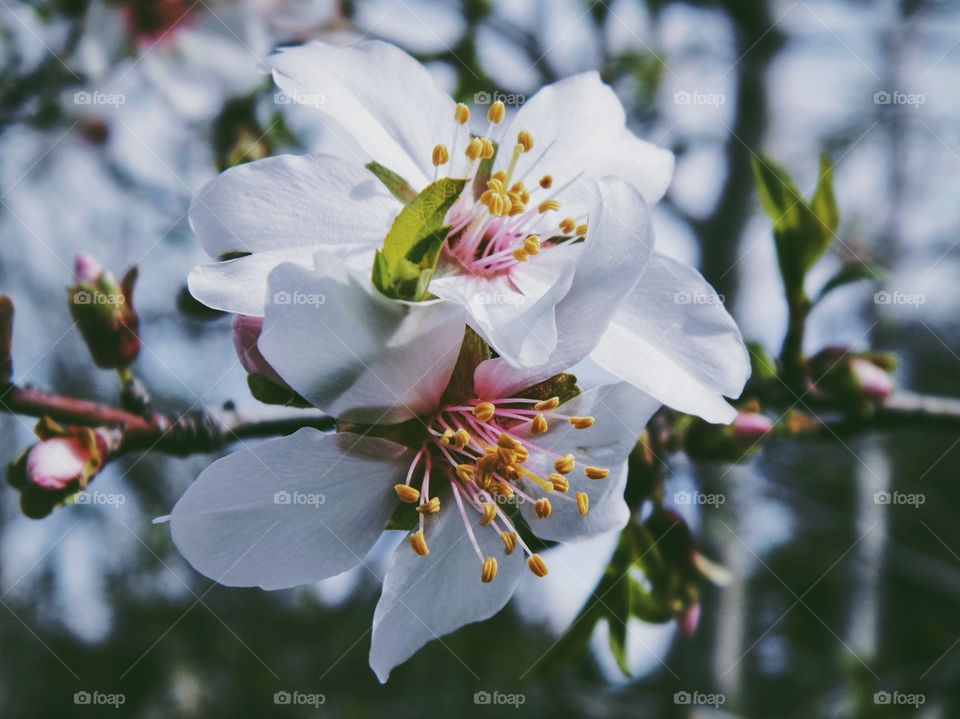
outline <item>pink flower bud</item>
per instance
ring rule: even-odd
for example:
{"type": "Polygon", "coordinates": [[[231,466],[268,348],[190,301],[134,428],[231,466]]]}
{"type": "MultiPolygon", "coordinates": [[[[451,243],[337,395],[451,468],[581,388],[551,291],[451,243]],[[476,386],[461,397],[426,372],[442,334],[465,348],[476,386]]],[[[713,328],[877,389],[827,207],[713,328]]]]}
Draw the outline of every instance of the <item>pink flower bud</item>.
{"type": "Polygon", "coordinates": [[[80,252],[76,254],[75,263],[75,268],[74,272],[75,278],[78,283],[85,283],[94,284],[98,282],[104,270],[98,261],[86,253],[80,252]]]}
{"type": "Polygon", "coordinates": [[[235,350],[242,366],[249,374],[261,374],[275,384],[288,389],[290,388],[263,357],[257,346],[257,341],[262,331],[263,318],[238,314],[234,316],[232,324],[232,334],[235,350]]]}
{"type": "Polygon", "coordinates": [[[889,374],[885,370],[873,363],[863,358],[856,357],[850,360],[850,368],[861,391],[867,397],[878,400],[886,399],[893,392],[893,384],[889,374]]]}
{"type": "Polygon", "coordinates": [[[689,638],[694,635],[698,626],[700,617],[701,609],[699,603],[695,603],[680,612],[676,617],[676,623],[681,633],[689,638]]]}
{"type": "Polygon", "coordinates": [[[51,437],[34,445],[28,453],[26,469],[29,482],[44,489],[61,490],[82,477],[92,457],[91,449],[77,436],[51,437]]]}
{"type": "Polygon", "coordinates": [[[763,437],[773,429],[773,423],[768,417],[756,412],[738,412],[738,413],[732,424],[732,431],[734,439],[749,446],[763,437]]]}

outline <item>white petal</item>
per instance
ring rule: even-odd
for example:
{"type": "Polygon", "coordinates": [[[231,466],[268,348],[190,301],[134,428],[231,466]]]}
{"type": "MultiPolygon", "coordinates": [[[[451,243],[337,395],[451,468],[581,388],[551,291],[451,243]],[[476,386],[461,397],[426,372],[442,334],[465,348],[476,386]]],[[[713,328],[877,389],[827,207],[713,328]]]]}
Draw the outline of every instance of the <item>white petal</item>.
{"type": "Polygon", "coordinates": [[[648,207],[638,192],[625,182],[611,178],[606,178],[596,183],[597,195],[592,204],[588,222],[588,232],[569,290],[556,306],[555,313],[558,336],[557,349],[539,366],[517,369],[502,358],[485,361],[477,368],[476,379],[488,397],[507,397],[512,393],[569,368],[590,354],[611,321],[619,305],[635,286],[652,253],[653,235],[648,207]]]}
{"type": "Polygon", "coordinates": [[[722,397],[739,397],[749,373],[749,357],[738,328],[713,289],[696,270],[689,266],[661,255],[655,255],[637,286],[615,316],[614,321],[591,356],[597,364],[618,377],[651,394],[665,404],[683,412],[698,415],[711,422],[730,422],[736,412],[722,397]]]}
{"type": "Polygon", "coordinates": [[[333,258],[318,253],[314,271],[290,263],[279,266],[271,273],[263,333],[257,343],[265,358],[291,387],[318,407],[340,419],[360,422],[395,423],[435,410],[454,368],[464,333],[465,312],[457,304],[442,300],[413,303],[395,301],[384,296],[371,284],[368,274],[358,275],[333,258]]]}
{"type": "Polygon", "coordinates": [[[349,434],[329,435],[307,427],[293,435],[246,447],[213,463],[197,478],[173,509],[171,520],[172,537],[179,550],[198,571],[227,586],[257,586],[267,589],[286,588],[334,576],[358,564],[380,535],[397,501],[391,485],[401,482],[411,459],[409,450],[388,441],[349,434]]]}
{"type": "MultiPolygon", "coordinates": [[[[366,41],[350,46],[337,46],[316,41],[300,47],[283,49],[272,59],[275,81],[293,100],[312,104],[351,135],[371,158],[402,176],[416,189],[422,188],[433,175],[432,149],[437,144],[451,145],[454,129],[454,101],[438,87],[429,73],[421,64],[394,46],[378,41],[366,41]]],[[[361,165],[365,158],[356,158],[361,165]]]]}
{"type": "Polygon", "coordinates": [[[405,541],[398,547],[386,575],[382,595],[374,615],[370,663],[381,682],[386,682],[392,669],[405,661],[429,641],[447,634],[469,623],[485,620],[498,612],[511,597],[523,572],[524,563],[522,552],[518,550],[506,557],[497,531],[476,524],[476,514],[469,515],[483,554],[498,559],[498,573],[493,581],[485,584],[481,580],[482,564],[473,547],[452,496],[448,492],[441,500],[443,508],[438,516],[427,520],[425,535],[430,551],[427,557],[416,555],[405,541]]]}
{"type": "Polygon", "coordinates": [[[286,155],[269,158],[231,168],[215,178],[203,188],[190,207],[190,223],[208,254],[214,257],[230,252],[254,252],[299,247],[349,245],[375,246],[381,242],[401,206],[376,177],[360,164],[322,153],[302,156],[286,155]]]}
{"type": "MultiPolygon", "coordinates": [[[[537,518],[529,502],[520,503],[520,508],[532,530],[543,539],[567,541],[622,528],[629,517],[629,511],[622,494],[626,483],[626,461],[647,422],[661,404],[624,382],[587,391],[561,406],[558,411],[570,416],[593,416],[597,421],[591,428],[578,430],[562,420],[552,420],[549,432],[530,438],[533,444],[548,451],[560,454],[574,454],[577,467],[567,476],[570,486],[566,496],[573,497],[577,491],[586,492],[589,498],[589,511],[581,518],[575,503],[546,495],[526,481],[534,497],[546,496],[551,499],[552,514],[544,519],[537,518]],[[597,480],[588,479],[583,472],[586,466],[610,469],[609,477],[597,480]]],[[[552,459],[533,451],[527,464],[542,477],[553,471],[552,459]]]]}
{"type": "MultiPolygon", "coordinates": [[[[664,195],[672,175],[674,160],[671,152],[634,136],[625,126],[625,113],[621,103],[611,88],[603,83],[596,71],[569,77],[543,88],[521,107],[505,137],[504,148],[511,144],[519,131],[526,130],[532,133],[536,144],[531,154],[533,159],[543,157],[537,164],[534,175],[526,179],[533,181],[542,174],[551,174],[554,178],[554,187],[561,187],[580,172],[586,172],[588,177],[616,176],[630,182],[652,206],[664,195]]],[[[498,154],[498,166],[505,165],[511,156],[509,150],[498,154]]],[[[522,160],[517,171],[522,174],[526,166],[522,160]]]]}
{"type": "Polygon", "coordinates": [[[232,260],[196,266],[188,275],[188,285],[191,293],[197,300],[210,307],[228,312],[257,316],[263,316],[266,298],[268,274],[278,265],[285,262],[293,262],[310,268],[313,264],[314,248],[302,247],[260,252],[232,260]]]}

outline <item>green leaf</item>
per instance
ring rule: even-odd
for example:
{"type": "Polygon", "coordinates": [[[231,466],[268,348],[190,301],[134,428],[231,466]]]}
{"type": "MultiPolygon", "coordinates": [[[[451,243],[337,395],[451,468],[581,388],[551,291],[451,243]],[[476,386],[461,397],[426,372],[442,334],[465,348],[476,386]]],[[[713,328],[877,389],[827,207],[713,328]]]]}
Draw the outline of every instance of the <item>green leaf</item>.
{"type": "Polygon", "coordinates": [[[777,369],[775,361],[769,356],[761,344],[757,342],[747,342],[747,347],[750,355],[751,373],[750,378],[752,383],[765,380],[771,380],[777,377],[777,369]]]}
{"type": "Polygon", "coordinates": [[[875,268],[862,262],[857,261],[847,263],[824,284],[814,300],[814,304],[821,301],[826,295],[835,289],[857,281],[867,279],[875,281],[882,279],[882,272],[875,268]]]}
{"type": "Polygon", "coordinates": [[[419,525],[419,515],[416,504],[410,503],[400,502],[386,524],[384,529],[389,530],[397,530],[412,531],[419,525]]]}
{"type": "Polygon", "coordinates": [[[779,267],[789,298],[804,297],[804,280],[807,272],[831,245],[839,218],[832,190],[832,173],[827,159],[824,155],[821,159],[821,177],[815,196],[816,209],[805,200],[785,169],[767,157],[754,157],[752,163],[755,181],[761,206],[772,220],[779,267]]]}
{"type": "Polygon", "coordinates": [[[248,386],[253,397],[259,401],[267,404],[306,408],[313,407],[308,401],[292,390],[276,384],[262,374],[254,373],[247,376],[248,386]]]}
{"type": "Polygon", "coordinates": [[[416,192],[403,177],[375,161],[371,161],[364,166],[373,173],[391,193],[393,196],[405,205],[409,203],[417,196],[416,192]]]}
{"type": "Polygon", "coordinates": [[[392,224],[382,247],[376,254],[372,276],[373,283],[386,295],[398,299],[419,301],[425,297],[447,232],[443,222],[447,212],[463,191],[466,180],[443,178],[429,185],[403,208],[392,224]]]}
{"type": "Polygon", "coordinates": [[[813,212],[831,233],[835,233],[839,225],[839,212],[833,190],[832,166],[829,158],[825,153],[821,153],[820,160],[820,177],[811,204],[813,212]]]}

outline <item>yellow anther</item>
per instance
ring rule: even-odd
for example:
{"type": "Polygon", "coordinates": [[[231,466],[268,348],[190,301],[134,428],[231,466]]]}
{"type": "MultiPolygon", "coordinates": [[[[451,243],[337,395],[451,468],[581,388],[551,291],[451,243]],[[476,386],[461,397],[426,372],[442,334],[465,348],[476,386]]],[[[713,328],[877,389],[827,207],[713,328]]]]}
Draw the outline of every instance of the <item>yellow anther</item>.
{"type": "Polygon", "coordinates": [[[467,446],[471,440],[470,434],[464,428],[459,428],[455,433],[454,438],[454,442],[457,447],[461,449],[467,446]]]}
{"type": "Polygon", "coordinates": [[[589,508],[589,496],[583,491],[575,493],[579,515],[584,517],[587,513],[589,508]]]}
{"type": "Polygon", "coordinates": [[[491,583],[497,574],[498,566],[497,560],[492,557],[485,557],[483,562],[481,578],[484,583],[491,583]]]}
{"type": "Polygon", "coordinates": [[[581,224],[576,227],[575,230],[576,235],[580,236],[584,236],[587,232],[588,228],[587,224],[581,224]]]}
{"type": "Polygon", "coordinates": [[[429,556],[429,549],[422,531],[417,531],[409,534],[409,542],[412,549],[420,556],[429,556]]]}
{"type": "Polygon", "coordinates": [[[492,104],[488,110],[487,115],[488,121],[494,124],[498,124],[502,122],[505,116],[505,106],[503,102],[498,100],[492,104]]]}
{"type": "Polygon", "coordinates": [[[548,574],[547,566],[539,554],[532,554],[527,561],[527,566],[534,575],[542,578],[548,574]]]}
{"type": "Polygon", "coordinates": [[[524,130],[519,132],[517,139],[517,143],[522,146],[524,152],[529,152],[533,147],[534,143],[532,135],[528,131],[524,130]]]}
{"type": "Polygon", "coordinates": [[[495,487],[495,493],[507,499],[513,498],[515,494],[512,488],[505,482],[501,481],[497,481],[495,487]]]}
{"type": "Polygon", "coordinates": [[[507,434],[501,432],[497,439],[497,445],[500,447],[516,450],[523,446],[521,442],[507,434]]]}
{"type": "Polygon", "coordinates": [[[561,474],[569,474],[575,468],[576,462],[574,455],[570,454],[567,454],[555,461],[554,467],[557,472],[561,474]]]}
{"type": "Polygon", "coordinates": [[[526,251],[521,247],[513,250],[511,254],[518,262],[523,262],[527,261],[529,257],[526,251]]]}
{"type": "Polygon", "coordinates": [[[492,454],[486,454],[477,460],[477,469],[481,474],[488,475],[497,469],[499,462],[498,454],[494,453],[492,454]]]}
{"type": "Polygon", "coordinates": [[[465,149],[465,154],[471,161],[475,161],[481,157],[484,150],[484,144],[481,138],[474,137],[470,140],[465,149]]]}
{"type": "Polygon", "coordinates": [[[552,187],[553,179],[551,175],[544,175],[539,181],[540,187],[544,189],[548,189],[552,187]]]}
{"type": "Polygon", "coordinates": [[[556,396],[536,403],[533,408],[538,411],[549,411],[557,408],[560,403],[560,398],[556,396]]]}
{"type": "Polygon", "coordinates": [[[570,424],[576,429],[586,429],[592,427],[595,423],[595,418],[590,416],[579,417],[577,416],[573,416],[569,418],[570,424]]]}
{"type": "Polygon", "coordinates": [[[503,467],[502,472],[506,479],[513,481],[518,480],[523,474],[523,469],[515,465],[508,465],[503,467]]]}
{"type": "Polygon", "coordinates": [[[552,473],[548,475],[548,479],[551,483],[556,491],[563,493],[568,491],[569,487],[569,482],[562,474],[556,473],[552,473]]]}
{"type": "Polygon", "coordinates": [[[434,514],[438,512],[440,508],[440,501],[439,497],[434,497],[429,500],[421,504],[417,509],[418,512],[422,514],[434,514]]]}
{"type": "Polygon", "coordinates": [[[542,214],[551,211],[557,211],[560,205],[558,201],[554,199],[552,199],[541,202],[538,208],[538,212],[542,214]]]}
{"type": "Polygon", "coordinates": [[[514,450],[504,447],[500,447],[497,452],[498,463],[504,468],[512,466],[516,463],[517,457],[514,450]]]}
{"type": "Polygon", "coordinates": [[[515,450],[516,458],[517,463],[522,463],[526,461],[529,457],[529,451],[525,446],[521,446],[515,450]]]}
{"type": "Polygon", "coordinates": [[[576,221],[571,218],[565,218],[559,223],[559,227],[562,232],[566,235],[572,235],[576,227],[576,221]]]}
{"type": "Polygon", "coordinates": [[[509,531],[500,532],[500,537],[504,544],[504,550],[506,555],[510,555],[516,547],[517,541],[517,536],[515,532],[509,531]]]}
{"type": "Polygon", "coordinates": [[[496,517],[496,506],[492,503],[487,502],[482,505],[483,515],[479,522],[481,526],[488,526],[496,517]]]}
{"type": "Polygon", "coordinates": [[[455,471],[458,478],[464,483],[468,483],[474,480],[475,476],[475,466],[468,464],[458,464],[455,471]]]}
{"type": "Polygon", "coordinates": [[[507,177],[507,173],[503,170],[499,170],[491,175],[491,179],[499,181],[501,184],[506,181],[507,177]]]}
{"type": "Polygon", "coordinates": [[[472,411],[473,416],[483,422],[486,422],[493,418],[496,410],[494,405],[489,402],[482,402],[475,406],[472,411]]]}
{"type": "Polygon", "coordinates": [[[484,160],[493,158],[495,152],[495,148],[492,141],[488,138],[481,138],[481,142],[482,148],[480,156],[484,160]]]}
{"type": "Polygon", "coordinates": [[[432,164],[436,166],[442,165],[449,161],[449,152],[443,144],[438,144],[433,148],[432,155],[432,164]]]}
{"type": "Polygon", "coordinates": [[[530,235],[523,241],[523,248],[528,255],[534,256],[540,253],[541,247],[540,239],[535,235],[530,235]]]}
{"type": "Polygon", "coordinates": [[[534,506],[537,517],[542,519],[550,516],[552,512],[552,506],[549,500],[550,499],[543,498],[536,500],[534,506]]]}
{"type": "Polygon", "coordinates": [[[606,478],[610,474],[610,469],[601,468],[590,466],[586,466],[584,469],[584,473],[587,478],[594,480],[606,478]]]}
{"type": "Polygon", "coordinates": [[[470,115],[470,110],[468,106],[462,103],[457,103],[454,113],[454,118],[460,125],[464,125],[469,121],[470,115]]]}
{"type": "Polygon", "coordinates": [[[451,440],[454,436],[454,430],[447,428],[441,436],[440,441],[443,445],[449,445],[451,440]]]}
{"type": "Polygon", "coordinates": [[[531,434],[542,434],[548,431],[549,427],[547,420],[542,414],[538,414],[531,420],[530,429],[531,434]]]}
{"type": "Polygon", "coordinates": [[[405,484],[396,484],[394,487],[396,494],[401,501],[407,503],[413,503],[419,500],[420,494],[418,490],[405,484]]]}

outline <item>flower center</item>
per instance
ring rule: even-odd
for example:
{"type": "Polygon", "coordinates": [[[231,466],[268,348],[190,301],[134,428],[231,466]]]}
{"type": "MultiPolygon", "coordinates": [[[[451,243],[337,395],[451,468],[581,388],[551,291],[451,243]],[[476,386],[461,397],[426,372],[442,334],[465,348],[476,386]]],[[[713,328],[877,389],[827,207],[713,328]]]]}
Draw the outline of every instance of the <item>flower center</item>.
{"type": "MultiPolygon", "coordinates": [[[[575,492],[570,497],[568,475],[576,469],[575,455],[558,453],[533,442],[530,438],[547,432],[551,421],[565,421],[577,429],[586,429],[596,424],[593,417],[570,416],[557,411],[560,398],[554,397],[543,401],[521,398],[509,398],[443,407],[429,422],[426,439],[411,463],[405,482],[394,487],[401,501],[418,504],[419,529],[408,536],[412,549],[421,556],[429,554],[425,531],[425,518],[440,511],[440,498],[431,494],[431,482],[439,478],[447,482],[481,566],[481,577],[484,582],[491,582],[497,574],[497,559],[483,554],[468,514],[473,511],[479,515],[478,526],[496,531],[503,542],[505,555],[511,555],[518,543],[527,556],[527,567],[537,576],[546,576],[547,568],[542,558],[531,550],[520,536],[505,508],[523,502],[531,503],[537,518],[544,519],[552,514],[552,501],[575,503],[581,518],[589,511],[589,500],[586,492],[575,492]],[[554,469],[543,476],[530,469],[531,465],[554,469]],[[415,486],[414,477],[420,475],[419,489],[415,486]]],[[[596,480],[608,477],[609,469],[587,466],[582,469],[587,478],[596,480]]]]}
{"type": "Polygon", "coordinates": [[[472,136],[461,129],[470,119],[470,109],[462,103],[456,106],[454,116],[456,123],[450,150],[443,144],[435,145],[432,154],[435,181],[442,166],[447,166],[447,173],[468,178],[466,189],[447,215],[450,223],[444,257],[448,263],[463,272],[483,276],[492,276],[507,273],[515,267],[555,245],[583,237],[587,230],[584,217],[577,219],[570,217],[558,221],[556,217],[560,210],[559,195],[578,179],[579,174],[562,187],[554,189],[552,175],[542,175],[535,186],[528,189],[524,182],[551,151],[552,143],[528,162],[521,162],[522,157],[533,156],[534,140],[530,132],[523,130],[518,133],[507,168],[493,173],[485,182],[485,189],[476,197],[473,188],[484,162],[493,159],[498,147],[507,147],[505,136],[496,145],[492,137],[505,116],[505,106],[498,100],[487,110],[488,126],[483,136],[472,136]],[[463,144],[463,160],[458,162],[459,144],[463,144]]]}

